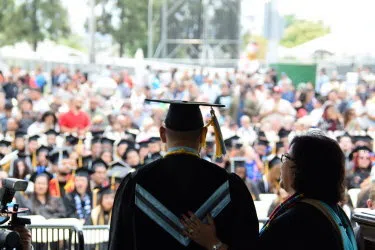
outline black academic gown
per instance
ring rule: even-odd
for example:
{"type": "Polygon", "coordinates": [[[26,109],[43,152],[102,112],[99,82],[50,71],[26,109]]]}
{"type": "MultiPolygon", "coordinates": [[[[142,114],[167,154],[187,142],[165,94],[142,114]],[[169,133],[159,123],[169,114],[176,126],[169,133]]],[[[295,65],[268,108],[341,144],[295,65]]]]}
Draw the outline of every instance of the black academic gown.
{"type": "Polygon", "coordinates": [[[135,199],[139,202],[139,192],[136,199],[136,185],[140,186],[147,191],[178,218],[190,211],[196,212],[224,182],[229,184],[230,203],[214,218],[217,229],[217,235],[223,242],[231,246],[231,250],[244,249],[257,249],[258,239],[258,220],[252,198],[245,184],[237,175],[228,173],[216,165],[192,155],[171,155],[153,162],[126,176],[123,180],[116,194],[112,216],[110,236],[110,250],[127,249],[147,250],[152,249],[170,249],[175,250],[184,249],[205,249],[192,242],[185,246],[173,237],[141,210],[135,199]]]}
{"type": "Polygon", "coordinates": [[[341,250],[340,240],[341,240],[340,236],[334,228],[330,221],[323,214],[323,213],[316,208],[308,204],[302,203],[298,203],[282,215],[273,222],[260,238],[260,250],[269,250],[273,249],[282,250],[316,250],[318,249],[341,250]]]}

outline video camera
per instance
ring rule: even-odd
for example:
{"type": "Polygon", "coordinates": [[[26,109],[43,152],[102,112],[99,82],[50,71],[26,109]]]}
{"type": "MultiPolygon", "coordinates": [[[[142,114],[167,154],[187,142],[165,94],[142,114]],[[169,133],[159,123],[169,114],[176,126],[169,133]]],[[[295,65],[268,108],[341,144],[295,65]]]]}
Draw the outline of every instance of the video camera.
{"type": "Polygon", "coordinates": [[[8,208],[8,204],[12,202],[14,196],[17,191],[26,191],[29,182],[23,180],[12,178],[7,178],[2,180],[2,187],[0,190],[0,226],[0,245],[0,249],[11,249],[18,248],[20,243],[20,237],[18,233],[11,230],[15,227],[21,227],[31,223],[30,219],[24,218],[19,218],[17,213],[22,213],[28,211],[27,209],[19,209],[19,204],[13,204],[14,207],[8,208]],[[3,226],[7,222],[9,224],[3,226]]]}

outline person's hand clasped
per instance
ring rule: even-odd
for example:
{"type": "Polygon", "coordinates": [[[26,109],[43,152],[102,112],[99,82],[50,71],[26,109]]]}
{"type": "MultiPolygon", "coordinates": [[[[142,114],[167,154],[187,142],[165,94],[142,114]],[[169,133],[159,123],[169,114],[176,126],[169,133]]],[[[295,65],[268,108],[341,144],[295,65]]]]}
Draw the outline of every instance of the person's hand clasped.
{"type": "Polygon", "coordinates": [[[216,229],[214,221],[210,214],[207,217],[207,224],[203,223],[196,215],[189,211],[188,214],[190,218],[185,215],[182,216],[181,222],[184,227],[184,232],[183,230],[184,235],[188,237],[194,241],[198,244],[208,249],[212,249],[212,246],[220,242],[216,235],[216,229]]]}

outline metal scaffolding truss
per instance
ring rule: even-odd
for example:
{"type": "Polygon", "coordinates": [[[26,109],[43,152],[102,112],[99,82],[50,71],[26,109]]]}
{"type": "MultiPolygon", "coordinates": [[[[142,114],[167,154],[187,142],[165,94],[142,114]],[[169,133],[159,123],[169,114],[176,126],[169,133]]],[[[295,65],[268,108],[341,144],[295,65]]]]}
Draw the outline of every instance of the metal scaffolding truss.
{"type": "Polygon", "coordinates": [[[154,0],[149,0],[148,11],[148,58],[165,58],[176,59],[180,58],[185,60],[189,58],[196,63],[197,61],[202,65],[210,64],[217,59],[233,59],[238,58],[240,43],[240,8],[241,0],[162,0],[160,10],[157,15],[153,15],[154,7],[154,0]],[[226,24],[224,19],[219,36],[217,30],[215,30],[215,25],[218,21],[218,17],[217,10],[221,11],[225,9],[229,14],[228,19],[231,23],[226,24]],[[190,19],[184,23],[179,23],[178,19],[183,20],[187,12],[190,19]],[[182,57],[180,51],[185,51],[182,57]],[[159,28],[155,33],[155,27],[159,28]],[[155,51],[153,45],[157,45],[155,51]],[[153,39],[156,37],[160,39],[153,39]]]}

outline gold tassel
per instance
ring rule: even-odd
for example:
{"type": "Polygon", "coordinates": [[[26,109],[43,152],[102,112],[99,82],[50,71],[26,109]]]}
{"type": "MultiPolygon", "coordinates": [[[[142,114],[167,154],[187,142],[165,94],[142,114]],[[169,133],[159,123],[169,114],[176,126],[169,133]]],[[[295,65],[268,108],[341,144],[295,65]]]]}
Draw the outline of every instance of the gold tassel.
{"type": "Polygon", "coordinates": [[[226,154],[226,150],[222,135],[220,128],[220,126],[214,111],[212,107],[211,110],[211,119],[210,124],[213,126],[215,134],[215,139],[216,151],[215,155],[216,159],[220,159],[226,154]]]}
{"type": "Polygon", "coordinates": [[[115,191],[115,177],[116,179],[115,173],[111,178],[111,190],[114,191],[115,191]]]}
{"type": "Polygon", "coordinates": [[[269,171],[269,161],[267,161],[269,160],[265,161],[263,174],[266,176],[268,175],[269,171]]]}
{"type": "Polygon", "coordinates": [[[78,151],[79,156],[78,161],[78,166],[79,168],[83,167],[82,151],[83,141],[81,137],[78,142],[77,146],[79,150],[78,151]]]}
{"type": "Polygon", "coordinates": [[[9,172],[9,170],[11,165],[11,161],[10,161],[6,163],[1,166],[3,171],[9,172]]]}
{"type": "Polygon", "coordinates": [[[95,208],[97,206],[98,196],[99,189],[95,189],[92,191],[93,199],[92,197],[93,203],[93,208],[95,208]]]}
{"type": "Polygon", "coordinates": [[[37,166],[37,157],[36,152],[35,150],[32,154],[32,167],[35,169],[37,166]]]}
{"type": "Polygon", "coordinates": [[[272,155],[277,155],[277,149],[276,142],[272,150],[272,155]]]}

